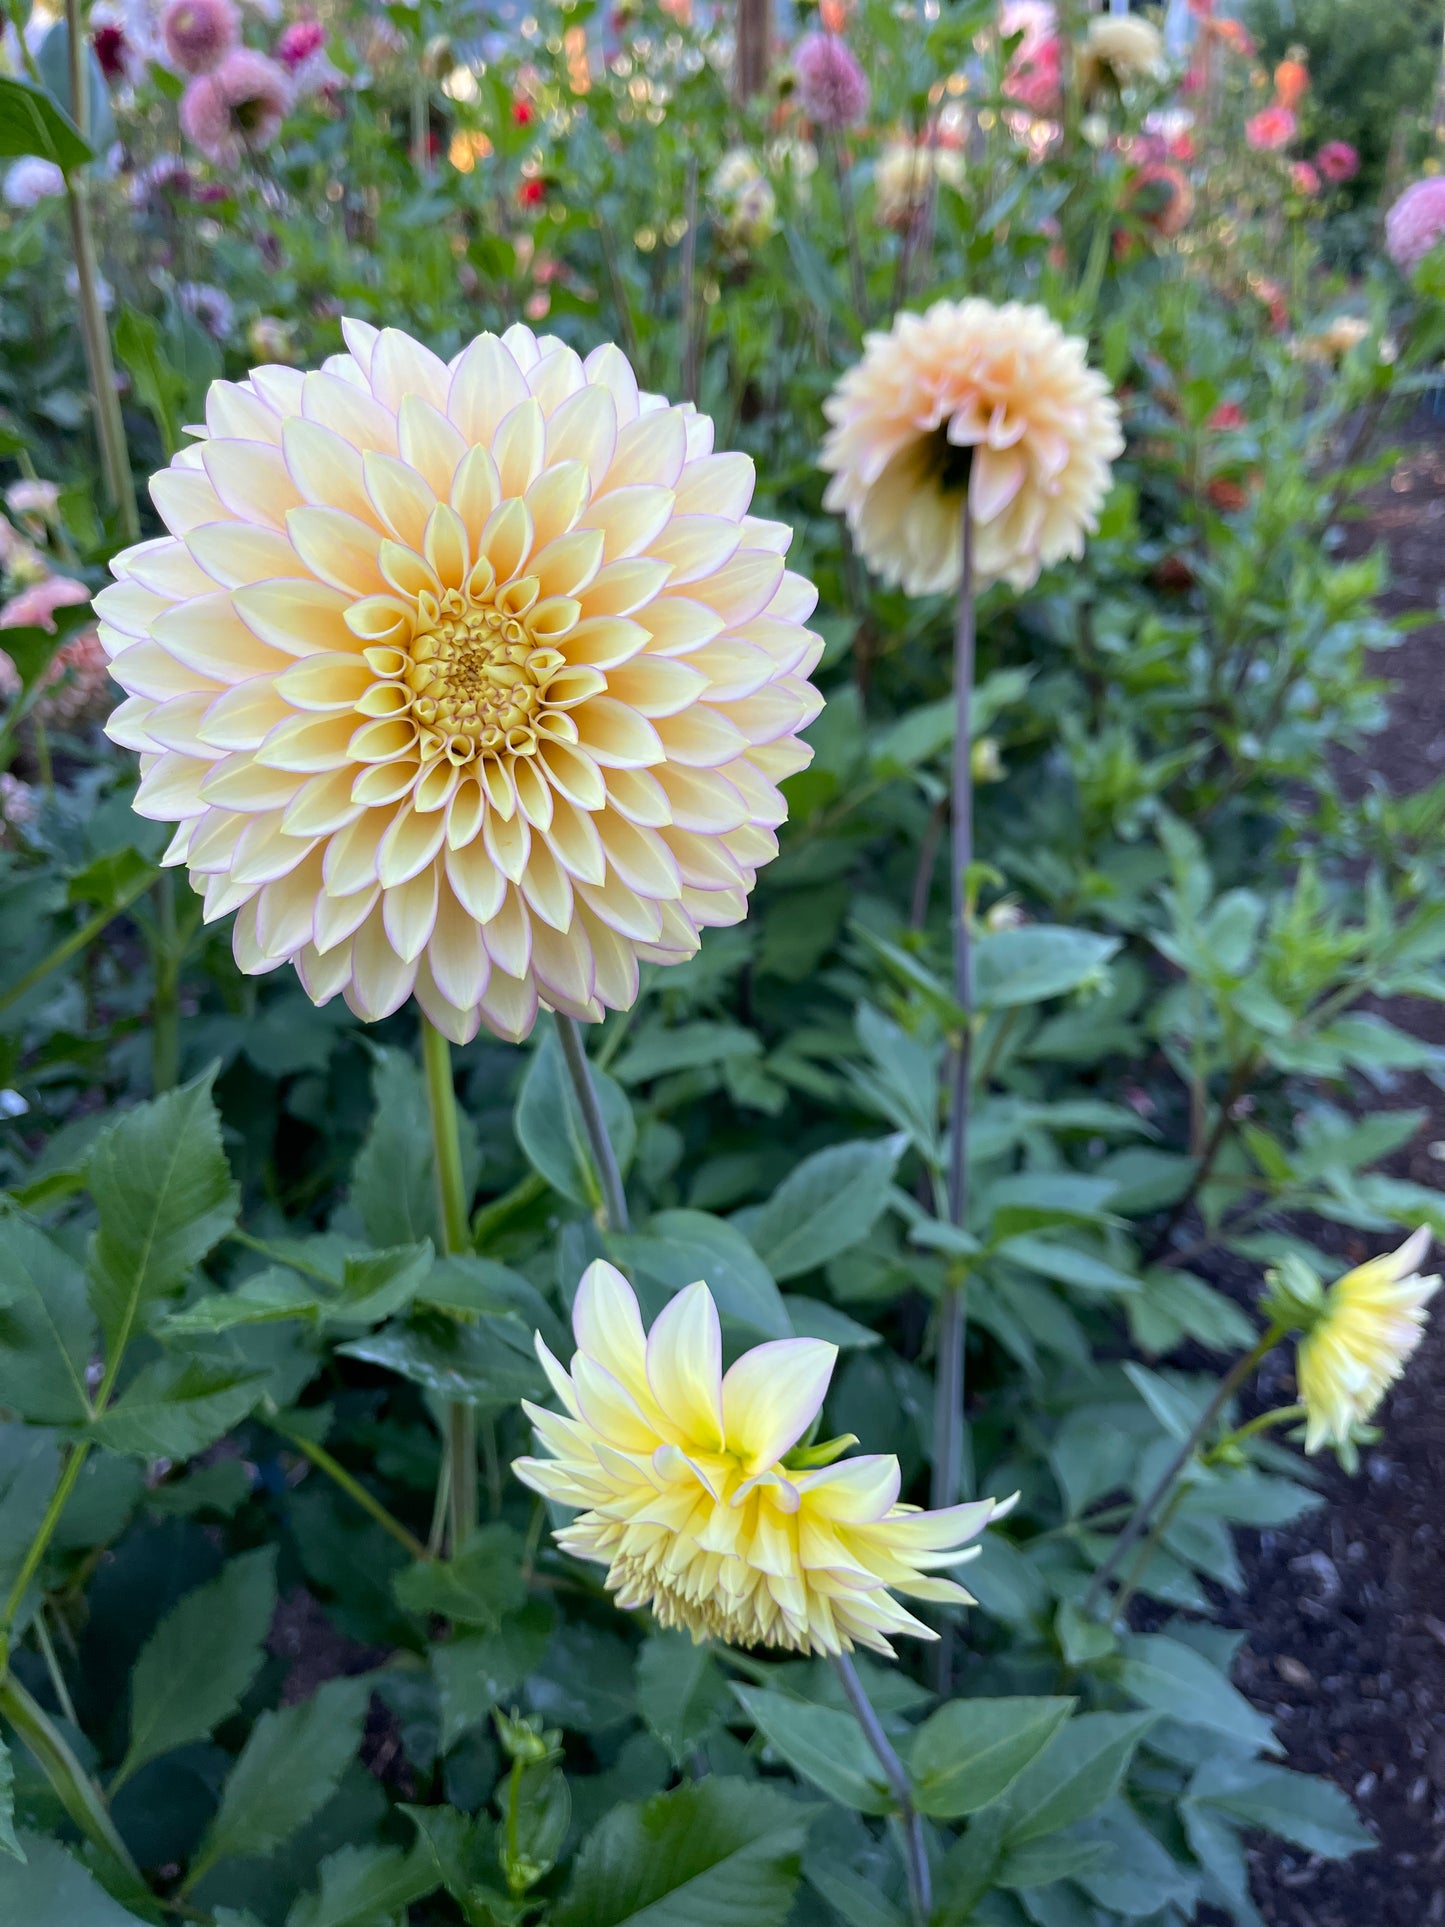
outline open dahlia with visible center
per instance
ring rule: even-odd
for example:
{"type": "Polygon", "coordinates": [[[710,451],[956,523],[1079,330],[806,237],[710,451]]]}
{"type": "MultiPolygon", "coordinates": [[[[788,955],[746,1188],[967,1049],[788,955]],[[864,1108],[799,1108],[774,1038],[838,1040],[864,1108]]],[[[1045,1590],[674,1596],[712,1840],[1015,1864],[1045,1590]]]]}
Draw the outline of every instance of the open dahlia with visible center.
{"type": "Polygon", "coordinates": [[[645,1334],[636,1298],[621,1272],[598,1260],[585,1272],[573,1307],[576,1353],[567,1371],[537,1335],[536,1346],[563,1413],[523,1403],[551,1459],[520,1458],[512,1469],[529,1488],[580,1514],[554,1536],[573,1555],[608,1567],[606,1585],[623,1609],[649,1607],[659,1624],[734,1644],[833,1654],[860,1645],[892,1657],[889,1635],[938,1637],[891,1594],[944,1603],[976,1603],[957,1582],[932,1575],[978,1556],[967,1543],[1012,1506],[985,1499],[932,1512],[899,1503],[900,1469],[894,1456],[839,1457],[853,1438],[798,1449],[822,1406],[838,1348],[810,1337],[771,1341],[746,1352],[724,1373],[719,1316],[705,1282],[679,1291],[645,1334]]]}
{"type": "Polygon", "coordinates": [[[1111,463],[1123,449],[1117,408],[1104,377],[1087,365],[1085,346],[1036,305],[939,300],[923,314],[901,313],[888,332],[869,334],[862,359],[842,376],[823,409],[831,425],[819,460],[831,477],[824,506],[843,511],[862,557],[885,580],[914,595],[953,589],[961,576],[963,505],[967,498],[972,520],[976,586],[1001,579],[1027,589],[1045,565],[1080,554],[1110,485],[1111,463]]]}
{"type": "Polygon", "coordinates": [[[821,705],[807,678],[823,646],[805,627],[817,592],[784,565],[790,530],[748,514],[754,477],[746,455],[714,453],[709,419],[639,391],[628,360],[612,345],[587,356],[520,326],[478,338],[448,364],[400,331],[346,323],[347,352],[309,374],[276,365],[210,388],[205,429],[150,485],[168,535],[125,551],[96,602],[113,677],[127,692],[108,733],[142,756],[137,811],[178,825],[165,861],[187,866],[211,921],[235,912],[234,954],[249,974],[292,961],[318,1003],[340,992],[364,1020],[382,1018],[411,996],[454,1042],[486,1026],[513,1040],[531,1029],[539,1004],[587,1019],[635,1000],[639,959],[674,962],[694,953],[703,927],[736,923],[786,812],[777,784],[810,759],[797,734],[821,705]]]}

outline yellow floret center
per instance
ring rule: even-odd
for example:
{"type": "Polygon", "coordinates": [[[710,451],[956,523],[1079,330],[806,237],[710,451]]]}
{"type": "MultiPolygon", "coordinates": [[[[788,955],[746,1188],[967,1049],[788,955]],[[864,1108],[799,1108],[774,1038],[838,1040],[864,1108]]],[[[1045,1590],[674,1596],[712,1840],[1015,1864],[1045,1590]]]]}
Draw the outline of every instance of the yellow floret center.
{"type": "Polygon", "coordinates": [[[442,739],[437,746],[454,761],[466,761],[480,752],[532,755],[537,747],[536,722],[546,682],[565,661],[558,649],[537,642],[522,619],[494,606],[477,606],[452,589],[434,614],[422,608],[402,681],[412,693],[411,712],[422,730],[442,739]]]}

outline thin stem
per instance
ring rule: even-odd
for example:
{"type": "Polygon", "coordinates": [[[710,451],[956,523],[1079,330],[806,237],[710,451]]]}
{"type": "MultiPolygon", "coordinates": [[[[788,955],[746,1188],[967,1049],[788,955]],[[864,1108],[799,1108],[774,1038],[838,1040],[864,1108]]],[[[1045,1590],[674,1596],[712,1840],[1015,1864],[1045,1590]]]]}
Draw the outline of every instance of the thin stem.
{"type": "MultiPolygon", "coordinates": [[[[432,1131],[440,1223],[444,1248],[451,1255],[471,1250],[466,1190],[462,1166],[459,1122],[449,1043],[424,1016],[421,1021],[422,1052],[432,1131]]],[[[449,1550],[456,1557],[477,1521],[477,1453],[475,1409],[465,1401],[451,1401],[447,1406],[445,1434],[449,1474],[449,1550]]]]}
{"type": "Polygon", "coordinates": [[[40,1568],[52,1537],[90,1452],[90,1441],[83,1440],[74,1445],[40,1525],[31,1542],[23,1563],[6,1599],[0,1623],[0,1664],[8,1659],[9,1635],[26,1594],[40,1568]]]}
{"type": "Polygon", "coordinates": [[[866,276],[863,263],[855,207],[840,133],[836,128],[832,130],[831,147],[847,251],[854,304],[860,326],[866,330],[869,322],[869,309],[866,276]]]}
{"type": "Polygon", "coordinates": [[[153,964],[155,983],[152,1010],[152,1074],[153,1094],[158,1095],[175,1087],[179,1078],[179,946],[173,873],[163,870],[153,886],[155,925],[153,964]]]}
{"type": "Polygon", "coordinates": [[[104,1798],[48,1715],[13,1675],[0,1676],[0,1710],[35,1759],[76,1827],[106,1856],[114,1860],[138,1889],[143,1889],[142,1879],[107,1809],[104,1798]]]}
{"type": "Polygon", "coordinates": [[[1166,1251],[1173,1235],[1207,1182],[1233,1120],[1233,1108],[1254,1074],[1255,1061],[1252,1055],[1235,1067],[1221,1100],[1219,1109],[1212,1131],[1200,1154],[1195,1171],[1185,1192],[1178,1200],[1144,1256],[1145,1266],[1157,1262],[1166,1251]]]}
{"type": "Polygon", "coordinates": [[[914,1805],[908,1775],[881,1724],[849,1655],[841,1652],[833,1656],[833,1664],[851,1708],[868,1745],[877,1758],[899,1810],[903,1834],[910,1900],[915,1927],[926,1927],[932,1912],[931,1877],[921,1819],[914,1805]]]}
{"type": "Polygon", "coordinates": [[[606,1128],[579,1027],[574,1019],[557,1012],[554,1019],[564,1059],[578,1103],[601,1189],[605,1228],[620,1233],[629,1232],[630,1223],[624,1188],[615,1153],[606,1128]]]}
{"type": "Polygon", "coordinates": [[[268,1421],[274,1430],[329,1478],[395,1540],[405,1549],[413,1560],[424,1561],[431,1556],[427,1548],[363,1485],[336,1460],[326,1449],[273,1419],[268,1421]]]}
{"type": "Polygon", "coordinates": [[[121,915],[150,886],[151,878],[148,874],[132,886],[118,903],[100,910],[74,931],[27,973],[0,992],[0,1012],[17,1001],[48,975],[82,950],[112,922],[121,915]]]}
{"type": "Polygon", "coordinates": [[[47,1624],[43,1605],[37,1610],[33,1626],[37,1643],[46,1666],[48,1676],[63,1716],[72,1727],[79,1729],[79,1721],[47,1624]]]}
{"type": "Polygon", "coordinates": [[[1095,1573],[1081,1605],[1085,1616],[1091,1613],[1128,1552],[1143,1534],[1157,1509],[1194,1456],[1199,1445],[1220,1412],[1284,1335],[1284,1327],[1272,1323],[1247,1353],[1243,1354],[1220,1382],[1187,1437],[1113,1543],[1108,1554],[1095,1573]]]}
{"type": "Polygon", "coordinates": [[[1260,1414],[1243,1425],[1233,1430],[1202,1455],[1202,1463],[1211,1466],[1217,1463],[1229,1452],[1255,1436],[1279,1426],[1292,1423],[1306,1416],[1307,1408],[1302,1404],[1293,1404],[1260,1414]]]}

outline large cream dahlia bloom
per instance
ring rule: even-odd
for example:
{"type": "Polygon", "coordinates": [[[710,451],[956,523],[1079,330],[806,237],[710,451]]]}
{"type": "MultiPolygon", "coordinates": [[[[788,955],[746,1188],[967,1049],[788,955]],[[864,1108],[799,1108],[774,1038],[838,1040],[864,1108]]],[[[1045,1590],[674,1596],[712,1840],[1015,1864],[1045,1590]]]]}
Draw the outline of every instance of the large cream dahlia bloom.
{"type": "Polygon", "coordinates": [[[1439,1275],[1421,1275],[1418,1268],[1431,1246],[1430,1230],[1421,1227],[1399,1248],[1349,1271],[1324,1293],[1321,1308],[1297,1345],[1297,1383],[1306,1414],[1306,1451],[1313,1452],[1328,1444],[1348,1445],[1355,1427],[1369,1421],[1390,1386],[1400,1376],[1424,1335],[1426,1304],[1440,1286],[1439,1275]]]}
{"type": "Polygon", "coordinates": [[[205,429],[151,484],[169,535],[128,550],[112,565],[119,581],[96,599],[113,676],[129,694],[108,725],[112,739],[141,753],[140,814],[178,824],[165,861],[187,866],[210,921],[236,911],[234,953],[247,973],[292,961],[318,1003],[340,991],[363,1019],[382,1018],[410,996],[456,1042],[485,1025],[511,1039],[528,1032],[540,1004],[586,1019],[634,1001],[639,958],[674,962],[695,952],[701,927],[736,923],[786,810],[777,785],[810,757],[796,735],[820,707],[807,678],[822,645],[805,627],[817,593],[784,565],[790,530],[749,515],[753,466],[743,454],[714,454],[709,419],[640,392],[626,357],[609,345],[586,357],[522,327],[480,336],[448,365],[400,331],[346,324],[348,352],[311,374],[273,365],[210,389],[205,429]]]}
{"type": "Polygon", "coordinates": [[[899,1465],[891,1455],[838,1460],[832,1449],[795,1450],[820,1410],[837,1352],[833,1345],[805,1337],[766,1343],[744,1354],[724,1374],[719,1316],[704,1282],[677,1293],[645,1335],[633,1290],[617,1270],[598,1260],[583,1276],[572,1313],[577,1350],[568,1373],[537,1336],[537,1350],[565,1414],[524,1405],[552,1459],[520,1458],[512,1469],[532,1490],[581,1514],[555,1535],[567,1552],[608,1567],[606,1583],[624,1609],[649,1606],[660,1624],[733,1643],[833,1654],[857,1644],[891,1655],[888,1635],[937,1636],[895,1600],[889,1589],[928,1601],[975,1603],[956,1582],[927,1575],[975,1557],[979,1549],[958,1550],[1009,1507],[986,1499],[931,1513],[899,1503],[899,1465]]]}
{"type": "Polygon", "coordinates": [[[965,488],[973,519],[975,584],[980,587],[1000,578],[1027,589],[1045,564],[1080,554],[1109,487],[1111,461],[1123,450],[1118,411],[1105,379],[1086,364],[1084,342],[1066,334],[1042,307],[972,300],[935,302],[924,314],[901,313],[887,333],[870,333],[862,359],[843,375],[823,408],[831,425],[819,461],[832,478],[824,497],[825,507],[843,511],[863,559],[884,579],[915,595],[952,589],[960,582],[965,488]]]}

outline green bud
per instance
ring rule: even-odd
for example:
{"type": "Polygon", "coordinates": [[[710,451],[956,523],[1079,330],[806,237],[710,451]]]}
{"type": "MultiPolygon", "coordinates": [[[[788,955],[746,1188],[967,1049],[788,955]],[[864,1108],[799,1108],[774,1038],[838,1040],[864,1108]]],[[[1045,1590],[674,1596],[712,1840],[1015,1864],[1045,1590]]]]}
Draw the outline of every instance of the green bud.
{"type": "Polygon", "coordinates": [[[1313,1268],[1295,1253],[1288,1253],[1279,1265],[1266,1273],[1266,1290],[1260,1305],[1270,1321],[1290,1331],[1310,1331],[1327,1309],[1325,1290],[1321,1280],[1313,1268]]]}

